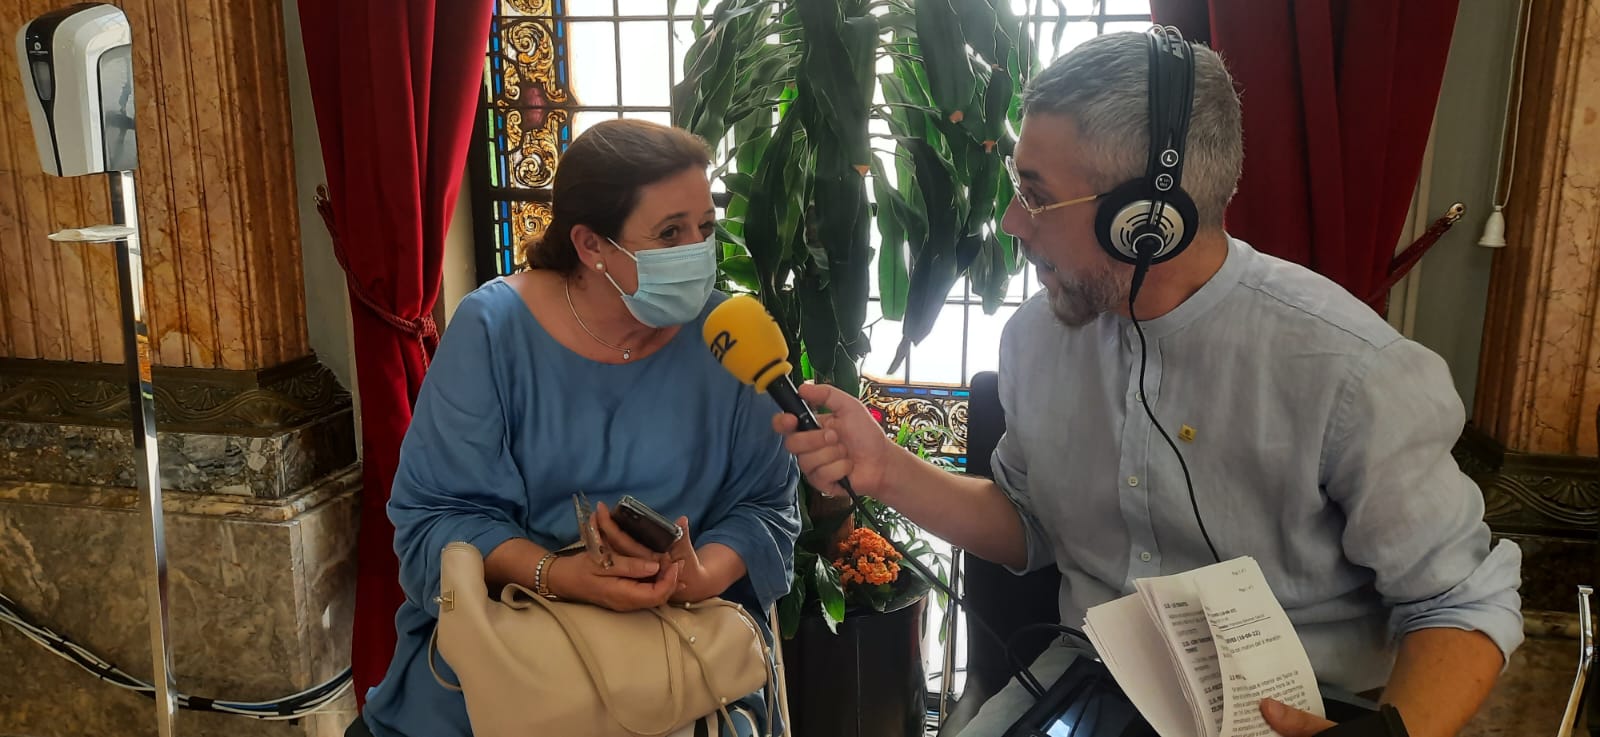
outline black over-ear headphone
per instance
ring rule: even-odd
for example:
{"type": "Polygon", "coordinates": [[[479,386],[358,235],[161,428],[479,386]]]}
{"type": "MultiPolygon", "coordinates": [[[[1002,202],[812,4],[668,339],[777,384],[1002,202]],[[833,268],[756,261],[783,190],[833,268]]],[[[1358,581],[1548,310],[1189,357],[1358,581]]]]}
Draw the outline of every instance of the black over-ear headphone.
{"type": "Polygon", "coordinates": [[[1148,33],[1149,51],[1148,93],[1149,143],[1146,173],[1142,178],[1126,181],[1099,199],[1095,227],[1098,242],[1114,259],[1132,264],[1148,266],[1176,257],[1193,240],[1198,220],[1196,205],[1180,185],[1185,159],[1185,147],[1194,98],[1194,71],[1193,48],[1175,27],[1155,27],[1148,33]]]}
{"type": "Polygon", "coordinates": [[[1178,458],[1200,532],[1215,560],[1222,560],[1210,538],[1199,509],[1191,477],[1183,455],[1146,400],[1145,369],[1148,358],[1145,336],[1135,310],[1136,299],[1149,266],[1175,257],[1193,241],[1198,220],[1196,205],[1180,185],[1193,102],[1195,74],[1193,48],[1174,27],[1155,27],[1148,35],[1149,69],[1148,73],[1149,143],[1145,177],[1123,183],[1101,198],[1096,215],[1096,236],[1103,249],[1115,259],[1135,265],[1128,295],[1128,312],[1140,340],[1139,399],[1149,419],[1178,458]]]}

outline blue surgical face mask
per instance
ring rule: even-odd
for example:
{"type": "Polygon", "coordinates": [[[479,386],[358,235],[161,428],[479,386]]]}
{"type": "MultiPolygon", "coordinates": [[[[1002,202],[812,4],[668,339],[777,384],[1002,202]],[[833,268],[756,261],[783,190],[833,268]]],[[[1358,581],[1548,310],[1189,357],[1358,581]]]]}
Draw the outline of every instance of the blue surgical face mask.
{"type": "Polygon", "coordinates": [[[650,327],[660,328],[684,324],[698,317],[711,293],[716,279],[715,236],[702,242],[644,251],[634,254],[608,238],[611,244],[637,262],[638,288],[634,294],[627,294],[608,273],[607,278],[618,291],[625,305],[637,320],[650,327]]]}

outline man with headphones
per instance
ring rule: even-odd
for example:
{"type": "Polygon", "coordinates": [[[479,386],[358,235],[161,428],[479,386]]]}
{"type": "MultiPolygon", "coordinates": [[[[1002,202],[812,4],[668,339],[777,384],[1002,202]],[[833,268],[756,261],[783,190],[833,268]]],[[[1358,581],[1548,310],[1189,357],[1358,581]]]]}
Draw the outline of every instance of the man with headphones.
{"type": "MultiPolygon", "coordinates": [[[[1007,166],[1018,192],[1001,225],[1023,243],[1045,289],[1009,320],[1001,344],[1000,392],[1008,428],[993,457],[994,481],[946,473],[890,443],[860,402],[828,386],[806,385],[800,393],[821,415],[822,430],[800,433],[789,414],[773,419],[814,486],[837,495],[842,477],[958,547],[1022,573],[1053,564],[1061,571],[1061,622],[1077,627],[1088,608],[1132,592],[1134,579],[1177,573],[1246,554],[1255,558],[1293,623],[1324,689],[1372,695],[1395,708],[1413,737],[1453,735],[1475,714],[1522,636],[1519,548],[1506,540],[1492,547],[1480,492],[1449,453],[1464,423],[1464,409],[1441,358],[1405,337],[1338,285],[1302,267],[1263,254],[1224,232],[1223,215],[1242,168],[1240,101],[1216,53],[1160,27],[1147,34],[1109,34],[1084,42],[1028,83],[1021,135],[1007,166]]],[[[1032,702],[1015,681],[986,704],[962,735],[999,736],[1032,702]]],[[[1331,721],[1263,701],[1265,721],[1284,737],[1323,733],[1331,721]]],[[[1058,679],[1079,653],[1063,642],[1046,650],[1030,669],[1044,685],[1058,679]]]]}

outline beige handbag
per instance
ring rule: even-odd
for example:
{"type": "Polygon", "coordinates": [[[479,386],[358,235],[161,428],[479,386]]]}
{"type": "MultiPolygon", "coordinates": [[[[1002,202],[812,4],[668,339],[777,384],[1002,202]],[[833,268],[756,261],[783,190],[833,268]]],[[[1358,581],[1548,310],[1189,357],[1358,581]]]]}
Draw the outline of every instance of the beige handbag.
{"type": "Polygon", "coordinates": [[[740,605],[717,598],[691,605],[675,605],[631,612],[617,612],[584,603],[545,599],[516,584],[506,585],[498,600],[489,599],[481,552],[466,542],[452,542],[442,550],[439,617],[433,643],[459,679],[459,686],[445,682],[435,668],[434,676],[444,687],[462,690],[474,737],[529,737],[536,734],[569,737],[660,737],[691,726],[700,718],[717,713],[728,721],[727,705],[766,685],[769,704],[774,692],[766,644],[753,618],[740,605]]]}

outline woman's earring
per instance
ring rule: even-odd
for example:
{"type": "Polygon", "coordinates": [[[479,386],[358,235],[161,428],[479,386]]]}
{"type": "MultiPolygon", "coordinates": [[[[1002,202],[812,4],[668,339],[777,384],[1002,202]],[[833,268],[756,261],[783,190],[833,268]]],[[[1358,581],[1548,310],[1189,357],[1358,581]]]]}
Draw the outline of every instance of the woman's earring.
{"type": "Polygon", "coordinates": [[[596,270],[603,271],[604,269],[604,262],[596,262],[595,267],[596,270]]]}

